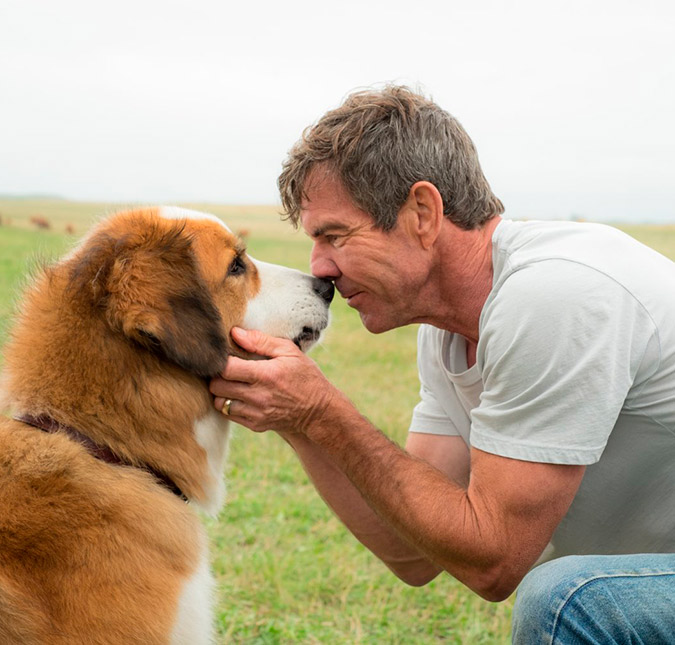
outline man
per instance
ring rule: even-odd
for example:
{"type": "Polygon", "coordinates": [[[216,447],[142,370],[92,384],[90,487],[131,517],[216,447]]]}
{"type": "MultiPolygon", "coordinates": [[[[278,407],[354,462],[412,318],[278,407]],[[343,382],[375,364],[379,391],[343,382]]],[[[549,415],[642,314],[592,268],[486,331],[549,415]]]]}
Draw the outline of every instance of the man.
{"type": "Polygon", "coordinates": [[[356,93],[306,131],[290,153],[278,182],[286,212],[313,239],[312,274],[331,280],[371,333],[379,333],[410,323],[421,323],[417,347],[422,399],[415,409],[405,451],[382,434],[289,342],[235,329],[234,339],[249,351],[271,358],[265,362],[230,359],[221,379],[212,382],[216,408],[254,431],[276,430],[294,448],[317,489],[351,532],[407,583],[421,586],[445,570],[488,600],[500,601],[511,594],[538,560],[553,560],[532,570],[519,592],[514,621],[514,643],[586,643],[675,642],[675,264],[612,228],[591,224],[516,222],[501,219],[503,208],[482,174],[474,146],[457,121],[432,102],[402,87],[356,93]]]}

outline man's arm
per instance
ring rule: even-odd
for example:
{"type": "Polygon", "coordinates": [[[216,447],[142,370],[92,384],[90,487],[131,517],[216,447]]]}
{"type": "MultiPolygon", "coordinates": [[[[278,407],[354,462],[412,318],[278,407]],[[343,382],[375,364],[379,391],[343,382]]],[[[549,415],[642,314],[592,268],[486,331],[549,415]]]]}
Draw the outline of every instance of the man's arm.
{"type": "Polygon", "coordinates": [[[308,436],[327,453],[360,492],[371,508],[430,561],[435,563],[488,600],[499,601],[509,596],[546,547],[556,527],[568,509],[582,479],[585,467],[533,463],[501,457],[475,449],[471,450],[471,472],[469,487],[465,489],[425,462],[407,454],[367,422],[360,422],[352,412],[343,413],[332,423],[316,423],[309,429],[308,436]]]}
{"type": "MultiPolygon", "coordinates": [[[[279,433],[294,448],[306,471],[322,498],[360,542],[368,548],[390,568],[396,575],[408,584],[419,586],[427,583],[442,571],[441,567],[430,561],[411,544],[406,541],[384,520],[380,518],[366,502],[361,494],[346,476],[317,445],[308,440],[304,435],[296,433],[279,433]]],[[[469,451],[461,438],[412,433],[405,447],[410,454],[424,459],[454,481],[468,483],[469,451]]]]}
{"type": "Polygon", "coordinates": [[[212,385],[214,394],[234,400],[231,408],[233,420],[257,431],[275,429],[304,435],[334,467],[350,481],[377,517],[430,562],[447,571],[486,599],[501,600],[510,594],[542,552],[570,504],[583,477],[584,467],[532,463],[497,456],[475,449],[471,450],[471,477],[466,488],[426,462],[405,452],[362,417],[345,396],[328,382],[314,363],[290,343],[254,332],[235,338],[248,350],[272,357],[269,361],[243,361],[231,357],[222,380],[212,385]]]}
{"type": "Polygon", "coordinates": [[[306,471],[322,498],[357,539],[387,565],[397,576],[409,584],[417,586],[425,584],[439,574],[443,570],[423,556],[419,551],[402,539],[400,535],[374,512],[348,478],[335,465],[320,448],[300,434],[285,434],[284,437],[297,453],[306,471]]]}

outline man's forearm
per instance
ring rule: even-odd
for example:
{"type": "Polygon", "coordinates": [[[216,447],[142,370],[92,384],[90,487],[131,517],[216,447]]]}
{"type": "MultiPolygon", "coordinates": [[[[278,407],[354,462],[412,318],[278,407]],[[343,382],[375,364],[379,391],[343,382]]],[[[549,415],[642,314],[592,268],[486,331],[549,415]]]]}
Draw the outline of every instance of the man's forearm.
{"type": "MultiPolygon", "coordinates": [[[[386,525],[392,535],[408,537],[398,539],[404,544],[412,542],[429,552],[433,538],[424,526],[429,519],[433,522],[432,515],[423,508],[433,497],[419,494],[429,483],[426,478],[436,479],[431,472],[425,477],[417,477],[410,471],[419,469],[422,464],[404,451],[354,410],[349,410],[349,420],[345,419],[343,410],[341,415],[335,415],[331,428],[324,423],[317,424],[307,432],[307,436],[297,435],[292,441],[305,445],[295,449],[303,459],[300,451],[313,445],[312,453],[321,457],[324,463],[316,470],[316,474],[309,473],[324,498],[342,518],[350,509],[349,503],[359,502],[363,509],[354,517],[371,515],[371,520],[366,525],[386,525]],[[327,471],[331,472],[330,478],[342,477],[350,486],[342,485],[342,489],[351,490],[350,499],[343,501],[338,494],[333,494],[330,481],[321,481],[327,471]],[[411,495],[405,480],[410,481],[416,492],[413,498],[411,495]],[[340,514],[336,507],[344,507],[346,512],[340,514]],[[335,500],[327,499],[326,494],[335,500]]],[[[448,501],[448,490],[433,493],[434,506],[445,505],[448,501]]],[[[458,494],[464,492],[456,485],[458,494]]],[[[444,483],[451,484],[446,478],[444,483]]]]}
{"type": "Polygon", "coordinates": [[[507,527],[503,525],[501,516],[494,513],[479,491],[468,491],[429,464],[410,455],[390,440],[361,415],[345,398],[337,407],[318,418],[306,430],[307,438],[336,470],[343,473],[351,482],[361,498],[394,534],[401,536],[403,544],[414,544],[423,559],[445,570],[485,597],[499,600],[509,594],[538,555],[514,553],[507,527]]]}
{"type": "Polygon", "coordinates": [[[425,584],[439,574],[443,569],[421,555],[419,551],[402,539],[395,530],[377,515],[350,481],[336,466],[322,450],[303,435],[291,433],[280,433],[296,452],[309,476],[322,498],[360,542],[370,550],[388,566],[396,575],[409,584],[417,586],[425,584]]]}

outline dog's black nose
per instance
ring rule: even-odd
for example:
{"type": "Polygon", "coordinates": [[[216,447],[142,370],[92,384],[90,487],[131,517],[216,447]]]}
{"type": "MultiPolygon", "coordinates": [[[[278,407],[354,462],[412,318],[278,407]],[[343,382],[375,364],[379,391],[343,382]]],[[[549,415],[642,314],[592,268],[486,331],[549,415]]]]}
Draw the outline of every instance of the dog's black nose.
{"type": "Polygon", "coordinates": [[[334,296],[335,288],[333,282],[329,280],[320,278],[313,278],[313,290],[328,304],[331,302],[334,296]]]}

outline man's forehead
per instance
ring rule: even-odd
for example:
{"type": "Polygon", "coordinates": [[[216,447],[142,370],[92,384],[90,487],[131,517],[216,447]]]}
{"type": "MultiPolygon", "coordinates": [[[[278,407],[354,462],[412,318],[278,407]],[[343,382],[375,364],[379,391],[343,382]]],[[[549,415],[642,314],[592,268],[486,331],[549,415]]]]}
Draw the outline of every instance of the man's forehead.
{"type": "Polygon", "coordinates": [[[325,173],[319,173],[315,171],[308,176],[305,186],[304,195],[301,205],[301,211],[309,210],[317,207],[322,208],[343,208],[347,205],[353,205],[353,202],[347,190],[339,179],[325,173]]]}
{"type": "Polygon", "coordinates": [[[330,175],[321,172],[317,177],[310,176],[300,210],[300,221],[305,231],[311,235],[316,235],[328,229],[333,230],[348,230],[373,218],[355,204],[342,182],[330,175]]]}

